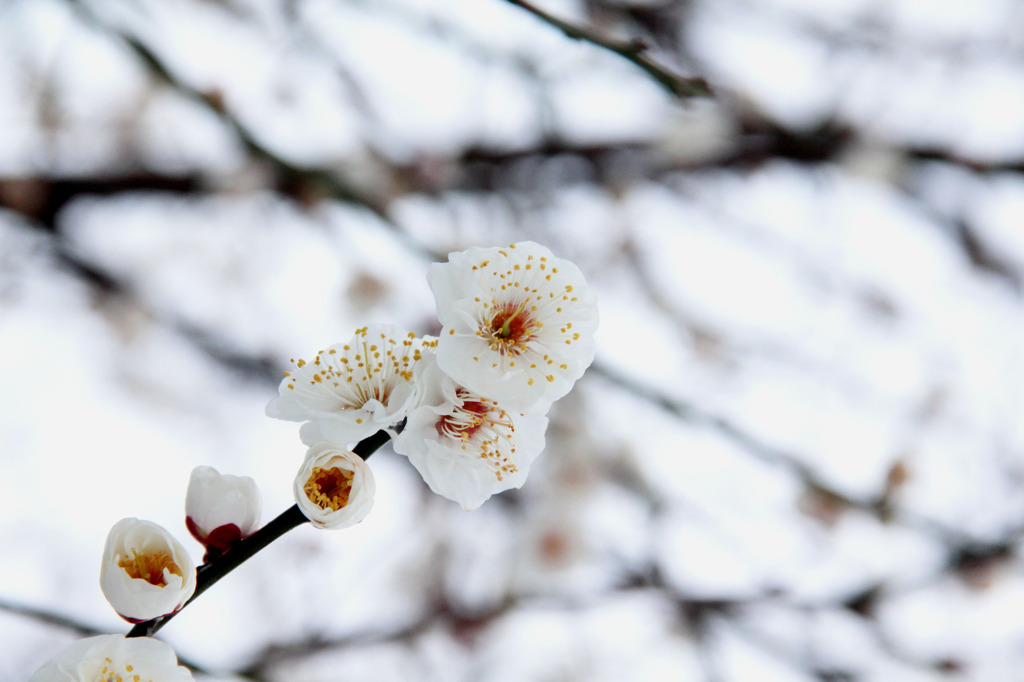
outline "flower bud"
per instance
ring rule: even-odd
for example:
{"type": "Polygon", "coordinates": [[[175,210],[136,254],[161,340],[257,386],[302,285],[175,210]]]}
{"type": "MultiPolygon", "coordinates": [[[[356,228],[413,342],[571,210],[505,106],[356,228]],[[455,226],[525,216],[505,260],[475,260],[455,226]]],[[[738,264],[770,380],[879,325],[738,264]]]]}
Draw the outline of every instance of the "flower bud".
{"type": "Polygon", "coordinates": [[[154,523],[133,518],[120,520],[111,530],[106,541],[101,569],[100,581],[103,594],[118,614],[130,622],[141,622],[177,611],[186,603],[196,589],[196,568],[183,546],[162,527],[154,523]]]}
{"type": "Polygon", "coordinates": [[[159,680],[163,682],[194,682],[193,676],[186,668],[179,666],[173,649],[164,642],[146,637],[127,638],[119,633],[92,637],[75,641],[33,673],[28,682],[93,682],[97,680],[114,680],[127,682],[134,680],[159,680]]]}
{"type": "Polygon", "coordinates": [[[208,561],[224,553],[240,540],[254,533],[260,526],[262,503],[258,488],[252,478],[220,474],[216,469],[208,466],[198,466],[192,472],[186,496],[186,525],[189,531],[207,550],[204,561],[208,561]]]}
{"type": "Polygon", "coordinates": [[[372,508],[375,486],[372,472],[363,459],[353,452],[327,443],[319,443],[309,448],[305,461],[295,480],[294,491],[299,508],[315,527],[329,529],[345,528],[357,524],[365,518],[372,508]]]}

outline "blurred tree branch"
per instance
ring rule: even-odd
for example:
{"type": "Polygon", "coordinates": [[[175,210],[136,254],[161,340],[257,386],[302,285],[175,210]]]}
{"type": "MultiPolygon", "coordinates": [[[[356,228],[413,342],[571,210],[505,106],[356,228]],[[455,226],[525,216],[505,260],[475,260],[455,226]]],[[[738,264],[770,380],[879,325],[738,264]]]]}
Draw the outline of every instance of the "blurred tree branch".
{"type": "Polygon", "coordinates": [[[43,623],[55,626],[72,632],[83,637],[87,637],[106,634],[106,630],[83,622],[61,613],[43,608],[18,603],[4,599],[0,599],[0,611],[25,617],[43,623]]]}
{"type": "MultiPolygon", "coordinates": [[[[14,602],[4,599],[0,599],[0,611],[20,616],[70,631],[82,637],[91,637],[100,635],[109,634],[107,630],[88,624],[66,615],[47,609],[14,602]]],[[[198,673],[208,673],[206,669],[191,660],[179,655],[178,659],[180,664],[198,673]]]]}
{"type": "Polygon", "coordinates": [[[273,171],[279,185],[285,194],[290,194],[299,201],[312,202],[323,195],[360,206],[369,210],[387,223],[393,224],[387,212],[386,203],[357,189],[336,173],[327,169],[307,168],[288,162],[259,141],[253,133],[228,111],[221,93],[216,91],[206,92],[194,88],[176,77],[155,52],[139,39],[107,25],[79,0],[67,0],[84,20],[107,34],[117,38],[136,55],[158,81],[174,89],[189,99],[202,105],[212,113],[236,135],[251,157],[268,165],[273,171]]]}
{"type": "Polygon", "coordinates": [[[641,38],[623,40],[610,37],[588,27],[572,23],[557,17],[526,0],[505,0],[511,4],[519,7],[560,31],[570,38],[586,42],[614,53],[629,61],[643,70],[668,92],[679,99],[686,99],[694,97],[708,97],[713,95],[712,89],[705,79],[700,77],[686,78],[674,73],[649,56],[649,45],[641,38]]]}
{"type": "MultiPolygon", "coordinates": [[[[596,360],[588,371],[684,420],[711,428],[739,446],[741,450],[767,463],[782,466],[792,471],[803,483],[808,493],[829,506],[838,506],[837,511],[847,508],[858,509],[868,513],[884,523],[899,521],[942,538],[948,549],[951,568],[957,565],[956,557],[965,552],[971,555],[997,553],[1005,546],[1007,540],[987,541],[973,537],[964,532],[910,512],[894,508],[888,489],[875,497],[858,497],[842,491],[821,478],[811,467],[795,455],[765,443],[723,417],[707,413],[697,406],[666,395],[596,360]]],[[[1015,536],[1018,532],[1014,529],[1008,533],[1015,536]]]]}

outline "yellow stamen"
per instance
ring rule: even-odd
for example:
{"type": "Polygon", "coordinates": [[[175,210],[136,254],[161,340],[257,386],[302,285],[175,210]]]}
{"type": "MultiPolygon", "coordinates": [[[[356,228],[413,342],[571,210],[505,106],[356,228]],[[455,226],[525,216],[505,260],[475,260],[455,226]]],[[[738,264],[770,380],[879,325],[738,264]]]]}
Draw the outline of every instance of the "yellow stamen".
{"type": "Polygon", "coordinates": [[[305,484],[303,490],[309,500],[323,509],[329,508],[333,511],[337,511],[348,504],[354,473],[346,469],[314,467],[311,475],[305,484]]]}
{"type": "Polygon", "coordinates": [[[163,587],[167,584],[164,575],[165,570],[182,578],[181,570],[174,561],[169,552],[161,551],[140,555],[133,548],[131,557],[123,557],[118,562],[118,566],[124,570],[132,579],[141,579],[155,586],[163,587]]]}

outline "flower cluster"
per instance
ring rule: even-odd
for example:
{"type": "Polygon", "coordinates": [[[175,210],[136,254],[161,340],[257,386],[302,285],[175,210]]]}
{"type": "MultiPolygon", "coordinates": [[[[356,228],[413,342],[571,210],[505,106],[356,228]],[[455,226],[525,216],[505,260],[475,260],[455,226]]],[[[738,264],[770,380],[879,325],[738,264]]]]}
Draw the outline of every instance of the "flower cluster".
{"type": "Polygon", "coordinates": [[[347,464],[327,470],[310,462],[329,450],[338,461],[352,443],[383,430],[393,438],[395,451],[407,457],[433,491],[472,510],[493,494],[523,485],[531,464],[543,448],[547,412],[553,401],[565,395],[592,362],[598,317],[596,301],[579,269],[536,243],[524,242],[501,248],[474,248],[451,254],[447,263],[432,264],[427,279],[435,298],[441,330],[439,337],[422,337],[387,325],[359,328],[351,340],[318,352],[312,360],[295,360],[279,386],[279,395],[267,407],[268,416],[301,422],[300,439],[311,448],[295,486],[297,503],[316,526],[342,527],[362,518],[359,514],[340,514],[339,497],[353,495],[367,512],[370,504],[358,492],[362,484],[372,486],[372,475],[346,459],[347,464]],[[339,495],[325,494],[317,476],[332,490],[344,491],[339,495]]]}
{"type": "MultiPolygon", "coordinates": [[[[524,485],[531,464],[544,448],[548,408],[574,385],[592,361],[598,316],[595,298],[578,268],[535,243],[524,242],[501,248],[474,248],[450,255],[448,263],[431,265],[427,279],[435,297],[441,331],[438,337],[423,337],[388,325],[370,325],[357,330],[349,341],[331,346],[310,360],[294,360],[266,411],[269,416],[303,423],[298,433],[308,449],[293,485],[296,507],[277,518],[247,549],[234,549],[260,529],[262,506],[259,492],[252,478],[224,475],[206,465],[193,469],[186,496],[185,526],[204,547],[207,568],[232,551],[241,552],[221,566],[235,566],[286,529],[307,520],[316,528],[346,528],[361,522],[372,508],[376,483],[364,457],[390,437],[396,452],[407,457],[433,491],[472,510],[496,493],[524,485]]],[[[129,634],[150,634],[216,579],[200,572],[186,550],[163,526],[128,517],[111,528],[103,553],[100,582],[103,594],[118,614],[138,626],[129,634]]],[[[35,673],[29,682],[113,680],[186,682],[192,678],[167,646],[156,640],[109,635],[77,641],[35,673]]]]}

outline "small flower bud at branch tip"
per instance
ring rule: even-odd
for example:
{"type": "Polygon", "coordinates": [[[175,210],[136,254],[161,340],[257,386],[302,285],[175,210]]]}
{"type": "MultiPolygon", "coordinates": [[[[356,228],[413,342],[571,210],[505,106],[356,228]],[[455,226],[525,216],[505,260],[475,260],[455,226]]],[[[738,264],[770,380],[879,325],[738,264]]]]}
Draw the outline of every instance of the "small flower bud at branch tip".
{"type": "Polygon", "coordinates": [[[226,552],[233,545],[259,529],[262,511],[262,499],[253,478],[220,474],[216,469],[208,466],[199,466],[192,471],[186,497],[186,524],[190,533],[207,549],[207,561],[226,552]]]}

